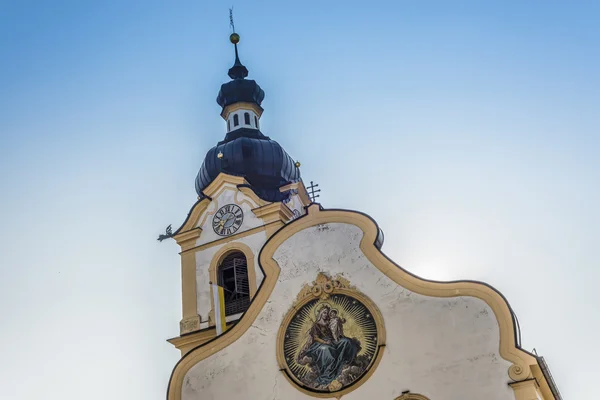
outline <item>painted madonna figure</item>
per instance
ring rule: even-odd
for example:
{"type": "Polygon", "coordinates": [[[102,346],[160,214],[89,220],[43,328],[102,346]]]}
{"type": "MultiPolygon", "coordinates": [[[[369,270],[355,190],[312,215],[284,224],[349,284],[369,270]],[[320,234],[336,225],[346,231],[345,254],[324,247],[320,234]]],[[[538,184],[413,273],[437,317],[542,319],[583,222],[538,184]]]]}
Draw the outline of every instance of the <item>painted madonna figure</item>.
{"type": "MultiPolygon", "coordinates": [[[[317,308],[316,319],[306,336],[306,340],[299,353],[297,359],[298,364],[310,366],[313,373],[306,377],[306,383],[317,389],[325,389],[342,374],[342,370],[353,363],[361,349],[361,342],[354,338],[345,337],[340,325],[345,321],[337,316],[337,310],[332,310],[329,305],[324,304],[317,308]],[[336,328],[336,332],[332,332],[332,326],[336,328]]],[[[339,382],[343,385],[351,382],[339,382]]]]}

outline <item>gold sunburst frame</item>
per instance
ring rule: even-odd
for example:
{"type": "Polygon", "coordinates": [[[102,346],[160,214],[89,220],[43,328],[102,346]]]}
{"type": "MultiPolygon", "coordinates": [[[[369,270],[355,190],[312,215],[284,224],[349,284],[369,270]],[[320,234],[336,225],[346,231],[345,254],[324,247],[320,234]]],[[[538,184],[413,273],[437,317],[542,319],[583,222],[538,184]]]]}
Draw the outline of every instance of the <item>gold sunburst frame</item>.
{"type": "Polygon", "coordinates": [[[373,374],[384,354],[381,347],[385,345],[386,335],[383,317],[374,302],[351,285],[349,281],[339,275],[331,278],[320,272],[313,283],[305,285],[301,290],[292,306],[284,318],[278,331],[276,348],[278,364],[289,382],[300,391],[308,395],[319,398],[339,398],[361,386],[373,374]],[[376,348],[373,357],[362,376],[345,388],[328,392],[313,391],[301,382],[290,369],[285,357],[284,347],[286,331],[292,320],[299,310],[307,304],[315,299],[327,302],[331,296],[336,294],[345,295],[355,299],[363,305],[370,313],[375,323],[377,334],[376,348]]]}

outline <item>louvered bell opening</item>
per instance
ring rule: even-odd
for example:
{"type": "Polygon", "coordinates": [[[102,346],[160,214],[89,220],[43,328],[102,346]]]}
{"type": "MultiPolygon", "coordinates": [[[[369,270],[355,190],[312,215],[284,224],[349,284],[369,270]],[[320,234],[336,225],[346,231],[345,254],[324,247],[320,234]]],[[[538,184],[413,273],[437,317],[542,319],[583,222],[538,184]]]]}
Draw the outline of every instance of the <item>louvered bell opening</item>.
{"type": "Polygon", "coordinates": [[[249,283],[247,261],[243,253],[239,252],[235,252],[225,257],[219,267],[218,284],[224,288],[225,315],[232,315],[246,311],[250,304],[249,283]]]}

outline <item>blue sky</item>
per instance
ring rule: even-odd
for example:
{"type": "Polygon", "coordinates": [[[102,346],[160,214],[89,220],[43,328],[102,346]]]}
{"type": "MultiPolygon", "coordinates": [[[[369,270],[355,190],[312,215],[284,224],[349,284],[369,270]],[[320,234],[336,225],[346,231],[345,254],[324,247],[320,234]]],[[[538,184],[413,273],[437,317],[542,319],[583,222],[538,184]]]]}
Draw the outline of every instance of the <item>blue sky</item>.
{"type": "MultiPolygon", "coordinates": [[[[410,271],[431,279],[473,279],[488,282],[504,293],[520,318],[524,347],[544,354],[565,398],[582,399],[594,396],[600,324],[598,305],[600,214],[600,55],[599,2],[501,1],[233,2],[242,60],[266,92],[262,129],[302,163],[303,178],[321,184],[323,206],[357,209],[374,216],[386,234],[384,252],[410,271]]],[[[177,335],[180,316],[180,271],[176,244],[154,241],[165,225],[181,223],[196,198],[193,181],[207,150],[225,135],[215,98],[233,60],[228,21],[230,2],[166,1],[41,2],[4,0],[0,5],[0,214],[4,226],[0,248],[0,382],[6,399],[162,399],[178,352],[164,340],[177,335]]]]}

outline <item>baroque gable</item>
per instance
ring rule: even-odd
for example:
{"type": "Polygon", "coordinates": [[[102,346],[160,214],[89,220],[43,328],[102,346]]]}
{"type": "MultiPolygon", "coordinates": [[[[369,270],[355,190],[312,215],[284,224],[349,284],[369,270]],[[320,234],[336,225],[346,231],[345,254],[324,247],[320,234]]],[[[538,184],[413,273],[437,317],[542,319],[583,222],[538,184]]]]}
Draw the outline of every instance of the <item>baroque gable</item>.
{"type": "MultiPolygon", "coordinates": [[[[535,357],[519,348],[515,340],[515,327],[510,308],[502,296],[488,285],[468,281],[445,283],[423,280],[409,273],[388,259],[376,246],[379,230],[374,221],[364,214],[338,210],[328,211],[313,203],[308,209],[308,214],[289,223],[274,234],[261,249],[257,264],[264,277],[249,307],[240,320],[220,336],[188,352],[176,366],[171,377],[168,400],[193,399],[200,388],[208,393],[217,392],[224,398],[241,389],[241,383],[231,382],[229,377],[238,376],[243,381],[253,380],[254,384],[243,389],[252,398],[264,398],[269,390],[273,398],[302,399],[312,397],[339,397],[357,399],[376,394],[378,398],[395,399],[410,390],[431,398],[462,398],[513,399],[514,393],[508,383],[529,381],[534,378],[537,362],[535,357]],[[287,364],[283,344],[290,320],[304,305],[307,298],[325,302],[332,293],[340,293],[345,290],[354,291],[364,303],[379,311],[366,313],[372,316],[382,314],[376,336],[381,350],[375,357],[379,367],[367,366],[356,379],[343,377],[335,382],[322,378],[323,385],[310,386],[300,373],[294,376],[292,369],[300,366],[287,364]],[[207,377],[202,370],[223,371],[207,377]],[[248,369],[250,361],[255,367],[248,369]],[[221,370],[218,365],[228,365],[221,370]]],[[[304,322],[307,327],[316,317],[307,311],[310,318],[304,322]]],[[[339,309],[338,302],[329,309],[339,309]]]]}

